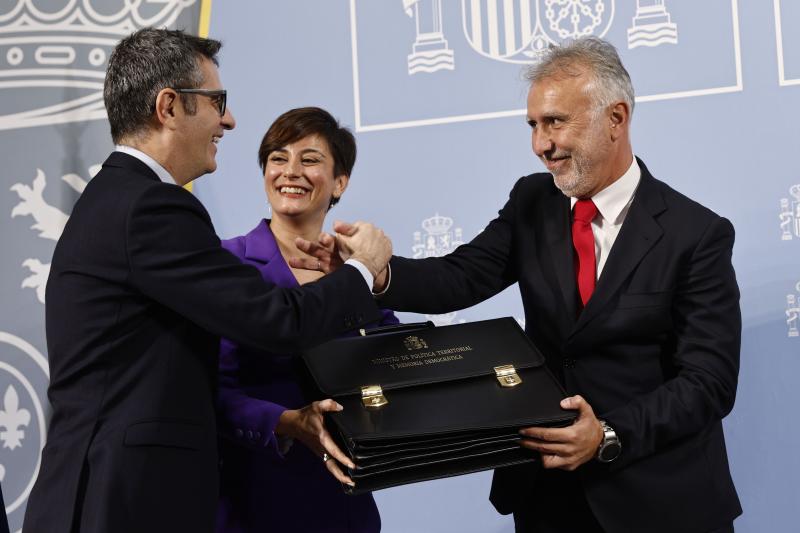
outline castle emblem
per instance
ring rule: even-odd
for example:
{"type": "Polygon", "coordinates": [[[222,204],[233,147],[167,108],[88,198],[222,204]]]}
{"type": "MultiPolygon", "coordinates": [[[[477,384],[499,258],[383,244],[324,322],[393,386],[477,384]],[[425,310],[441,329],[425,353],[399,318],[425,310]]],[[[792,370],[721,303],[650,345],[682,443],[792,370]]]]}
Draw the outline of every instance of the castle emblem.
{"type": "Polygon", "coordinates": [[[789,192],[791,198],[782,198],[780,201],[780,215],[779,213],[781,232],[781,239],[785,241],[791,240],[795,238],[800,239],[800,184],[796,184],[790,187],[789,192]]]}
{"type": "Polygon", "coordinates": [[[119,39],[144,26],[164,27],[173,24],[182,11],[197,0],[141,0],[120,2],[121,6],[115,13],[95,7],[93,0],[73,0],[61,2],[65,7],[50,11],[40,9],[34,0],[11,0],[0,7],[0,91],[3,97],[0,101],[13,103],[13,109],[0,108],[0,130],[101,119],[106,117],[102,93],[108,58],[119,39]]]}
{"type": "Polygon", "coordinates": [[[409,336],[404,339],[404,344],[407,350],[411,351],[416,350],[424,349],[428,348],[427,343],[422,339],[416,336],[409,336]]]}
{"type": "Polygon", "coordinates": [[[791,292],[786,295],[786,319],[788,330],[788,337],[800,337],[800,309],[800,282],[798,282],[795,287],[796,292],[792,293],[791,292]]]}

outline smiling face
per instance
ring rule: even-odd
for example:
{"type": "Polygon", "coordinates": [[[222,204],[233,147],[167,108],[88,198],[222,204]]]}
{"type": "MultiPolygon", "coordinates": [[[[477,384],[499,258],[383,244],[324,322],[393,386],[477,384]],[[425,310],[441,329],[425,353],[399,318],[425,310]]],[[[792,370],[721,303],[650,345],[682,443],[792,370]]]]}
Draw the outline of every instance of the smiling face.
{"type": "MultiPolygon", "coordinates": [[[[216,159],[217,145],[221,139],[225,130],[230,130],[236,125],[230,110],[226,109],[225,114],[220,116],[215,98],[202,95],[194,95],[189,97],[195,99],[195,114],[187,114],[184,107],[183,121],[176,136],[179,147],[174,152],[182,161],[182,172],[190,181],[204,174],[215,171],[217,167],[216,159]]],[[[201,58],[200,63],[203,82],[199,88],[216,90],[222,88],[217,68],[208,58],[201,58]]]]}
{"type": "Polygon", "coordinates": [[[617,178],[614,174],[618,165],[618,149],[614,145],[615,127],[612,113],[606,108],[599,109],[592,99],[592,79],[584,72],[576,76],[569,76],[545,78],[532,84],[528,97],[527,118],[532,130],[532,149],[553,175],[556,186],[567,196],[579,198],[589,198],[607,186],[617,178]]]}
{"type": "Polygon", "coordinates": [[[321,224],[330,206],[331,197],[340,197],[346,188],[349,180],[347,175],[334,176],[334,158],[326,141],[318,135],[309,135],[273,151],[268,155],[265,168],[265,190],[275,218],[286,217],[321,224]]]}

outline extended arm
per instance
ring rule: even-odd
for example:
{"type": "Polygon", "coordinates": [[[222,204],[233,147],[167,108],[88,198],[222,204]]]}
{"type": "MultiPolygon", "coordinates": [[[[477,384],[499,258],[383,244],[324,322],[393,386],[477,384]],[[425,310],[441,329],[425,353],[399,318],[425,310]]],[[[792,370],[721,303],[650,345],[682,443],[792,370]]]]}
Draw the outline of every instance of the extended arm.
{"type": "Polygon", "coordinates": [[[356,269],[347,265],[318,281],[298,288],[279,288],[264,282],[256,269],[242,264],[232,255],[221,248],[207,214],[198,201],[183,189],[159,187],[150,189],[137,199],[128,220],[127,245],[131,283],[147,296],[187,318],[209,331],[247,345],[267,349],[274,353],[292,353],[353,328],[379,319],[380,315],[368,287],[356,269]]]}

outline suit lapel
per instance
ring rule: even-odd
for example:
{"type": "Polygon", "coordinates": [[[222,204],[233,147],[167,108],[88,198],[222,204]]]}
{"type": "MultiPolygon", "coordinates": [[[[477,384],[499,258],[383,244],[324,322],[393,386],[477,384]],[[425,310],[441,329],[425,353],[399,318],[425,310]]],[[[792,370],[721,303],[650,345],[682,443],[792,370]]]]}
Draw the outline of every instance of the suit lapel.
{"type": "Polygon", "coordinates": [[[574,271],[572,241],[570,231],[570,199],[557,190],[547,205],[548,208],[544,218],[545,233],[547,237],[547,250],[551,258],[568,315],[572,321],[577,313],[577,289],[574,271]]]}
{"type": "Polygon", "coordinates": [[[642,172],[641,180],[627,216],[615,241],[592,296],[580,315],[570,336],[574,336],[597,316],[649,251],[663,235],[663,230],[654,218],[666,208],[662,195],[656,188],[654,179],[649,173],[643,163],[638,161],[642,172]]]}
{"type": "Polygon", "coordinates": [[[245,236],[245,249],[244,256],[246,260],[258,266],[263,278],[281,287],[296,287],[298,284],[288,265],[280,253],[280,249],[267,221],[263,219],[260,224],[245,236]]]}

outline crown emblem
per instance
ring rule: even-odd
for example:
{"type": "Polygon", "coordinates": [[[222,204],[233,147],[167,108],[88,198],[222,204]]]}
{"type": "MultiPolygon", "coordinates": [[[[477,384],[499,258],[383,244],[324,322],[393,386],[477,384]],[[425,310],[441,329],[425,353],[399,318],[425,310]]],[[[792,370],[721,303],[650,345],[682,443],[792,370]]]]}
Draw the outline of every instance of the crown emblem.
{"type": "Polygon", "coordinates": [[[0,91],[7,94],[0,102],[8,102],[14,108],[0,108],[0,130],[105,118],[106,114],[102,99],[102,92],[108,58],[119,39],[145,26],[164,27],[172,25],[184,9],[193,4],[197,0],[152,0],[124,1],[121,9],[115,12],[95,7],[93,0],[62,0],[63,7],[43,9],[33,0],[12,0],[11,6],[0,12],[0,91]]]}
{"type": "Polygon", "coordinates": [[[453,219],[448,217],[442,216],[437,213],[437,214],[432,217],[423,220],[422,225],[423,229],[428,233],[432,235],[439,235],[447,233],[453,224],[453,219]]]}

